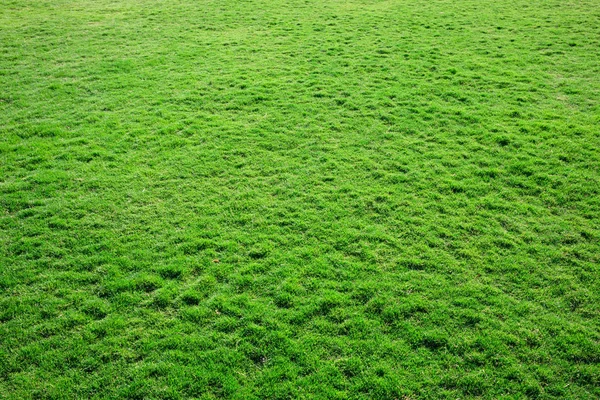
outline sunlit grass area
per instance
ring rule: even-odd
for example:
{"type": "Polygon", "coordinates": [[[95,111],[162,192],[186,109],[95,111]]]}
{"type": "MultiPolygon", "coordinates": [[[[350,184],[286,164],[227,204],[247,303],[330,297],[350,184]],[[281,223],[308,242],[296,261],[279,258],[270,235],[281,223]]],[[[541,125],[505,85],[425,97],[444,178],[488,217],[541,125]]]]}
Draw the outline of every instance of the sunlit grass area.
{"type": "Polygon", "coordinates": [[[227,0],[0,0],[0,398],[265,399],[598,398],[600,393],[600,7],[598,1],[227,0]]]}

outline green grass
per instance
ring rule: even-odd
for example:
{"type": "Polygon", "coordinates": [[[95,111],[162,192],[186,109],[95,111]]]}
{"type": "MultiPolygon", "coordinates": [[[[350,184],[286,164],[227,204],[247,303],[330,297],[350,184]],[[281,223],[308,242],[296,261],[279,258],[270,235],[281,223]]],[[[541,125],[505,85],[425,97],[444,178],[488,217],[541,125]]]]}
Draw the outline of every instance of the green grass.
{"type": "Polygon", "coordinates": [[[600,5],[599,1],[377,0],[0,0],[0,398],[230,398],[234,399],[293,398],[571,398],[600,398],[600,5]]]}

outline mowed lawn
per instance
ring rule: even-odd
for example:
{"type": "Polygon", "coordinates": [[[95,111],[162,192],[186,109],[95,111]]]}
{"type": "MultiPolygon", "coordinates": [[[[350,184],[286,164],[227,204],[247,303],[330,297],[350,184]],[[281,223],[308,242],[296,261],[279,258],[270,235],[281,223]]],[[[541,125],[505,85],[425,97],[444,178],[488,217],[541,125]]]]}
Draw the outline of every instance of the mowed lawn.
{"type": "Polygon", "coordinates": [[[191,399],[334,399],[531,398],[590,399],[600,397],[600,3],[596,0],[383,0],[0,0],[0,399],[191,399]]]}

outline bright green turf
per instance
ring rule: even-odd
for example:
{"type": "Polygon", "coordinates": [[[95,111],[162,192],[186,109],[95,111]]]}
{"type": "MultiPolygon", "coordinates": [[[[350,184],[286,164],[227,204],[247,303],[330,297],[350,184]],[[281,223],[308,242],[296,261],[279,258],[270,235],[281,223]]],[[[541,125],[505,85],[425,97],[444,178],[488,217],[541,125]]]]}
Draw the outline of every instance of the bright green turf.
{"type": "Polygon", "coordinates": [[[0,0],[0,398],[450,398],[592,398],[600,396],[600,5],[597,0],[431,0],[71,0],[0,0]]]}

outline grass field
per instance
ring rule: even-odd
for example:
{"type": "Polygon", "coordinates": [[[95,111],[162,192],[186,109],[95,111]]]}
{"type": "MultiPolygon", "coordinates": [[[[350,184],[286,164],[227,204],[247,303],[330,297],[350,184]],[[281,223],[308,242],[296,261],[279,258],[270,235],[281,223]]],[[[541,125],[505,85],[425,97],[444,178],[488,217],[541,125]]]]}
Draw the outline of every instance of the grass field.
{"type": "Polygon", "coordinates": [[[600,1],[412,0],[0,0],[0,399],[127,398],[336,399],[524,398],[599,399],[600,395],[600,1]]]}

